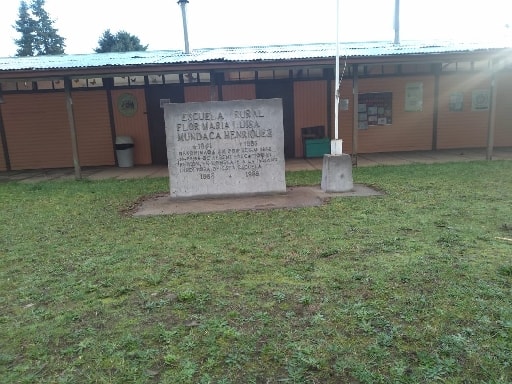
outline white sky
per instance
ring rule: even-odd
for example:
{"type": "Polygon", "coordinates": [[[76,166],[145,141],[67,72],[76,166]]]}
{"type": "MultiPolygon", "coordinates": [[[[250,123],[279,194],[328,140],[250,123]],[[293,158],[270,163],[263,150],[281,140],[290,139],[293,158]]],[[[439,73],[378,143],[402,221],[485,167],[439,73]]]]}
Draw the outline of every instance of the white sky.
{"type": "MultiPolygon", "coordinates": [[[[336,38],[336,0],[191,0],[187,7],[190,48],[220,47],[323,42],[334,42],[336,38]]],[[[108,28],[114,33],[122,29],[139,37],[142,44],[149,44],[148,50],[184,49],[181,10],[176,0],[148,0],[144,1],[126,0],[46,0],[45,8],[55,22],[54,26],[66,40],[66,54],[92,53],[102,33],[108,28]]],[[[421,40],[427,42],[437,40],[478,41],[485,40],[494,41],[506,38],[512,44],[512,0],[401,0],[400,31],[401,40],[421,40]]],[[[340,0],[340,41],[393,41],[394,0],[340,0]]],[[[16,48],[13,40],[20,37],[12,27],[18,17],[19,0],[0,0],[0,57],[15,56],[16,48]]]]}

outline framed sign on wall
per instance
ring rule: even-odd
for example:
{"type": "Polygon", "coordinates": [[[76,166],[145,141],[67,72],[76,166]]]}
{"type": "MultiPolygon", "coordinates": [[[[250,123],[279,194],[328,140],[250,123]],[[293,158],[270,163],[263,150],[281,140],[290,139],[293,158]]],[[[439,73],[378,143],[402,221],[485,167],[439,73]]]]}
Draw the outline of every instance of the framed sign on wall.
{"type": "Polygon", "coordinates": [[[131,93],[123,93],[118,97],[117,104],[118,109],[121,114],[126,117],[131,117],[135,115],[137,111],[138,104],[137,103],[137,99],[135,95],[131,93]]]}
{"type": "Polygon", "coordinates": [[[421,112],[423,109],[423,82],[414,82],[412,83],[407,83],[405,93],[405,112],[421,112]]]}

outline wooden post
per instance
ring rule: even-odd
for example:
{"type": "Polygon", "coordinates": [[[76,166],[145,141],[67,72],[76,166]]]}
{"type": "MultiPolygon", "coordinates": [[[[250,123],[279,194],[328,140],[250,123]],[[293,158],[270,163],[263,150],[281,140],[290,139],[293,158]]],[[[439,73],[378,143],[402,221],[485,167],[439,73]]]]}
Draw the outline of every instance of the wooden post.
{"type": "Polygon", "coordinates": [[[72,145],[72,149],[73,161],[75,173],[75,179],[80,181],[81,177],[81,172],[78,153],[78,147],[76,131],[74,114],[73,107],[73,103],[71,93],[71,80],[67,76],[64,80],[64,84],[66,99],[66,105],[69,125],[72,145]]]}
{"type": "Polygon", "coordinates": [[[496,119],[496,107],[497,89],[495,67],[493,61],[491,61],[491,89],[490,87],[489,117],[487,143],[487,147],[486,160],[492,160],[494,144],[495,121],[496,119]]]}
{"type": "Polygon", "coordinates": [[[353,63],[353,123],[352,146],[352,156],[353,160],[357,166],[358,144],[358,131],[359,127],[358,118],[359,118],[358,111],[359,98],[358,75],[358,65],[353,63]]]}
{"type": "Polygon", "coordinates": [[[440,77],[442,69],[442,63],[437,63],[433,64],[434,72],[434,108],[433,113],[432,136],[432,141],[431,148],[433,152],[437,150],[438,133],[439,111],[439,93],[440,77]]]}
{"type": "MultiPolygon", "coordinates": [[[[9,152],[5,130],[5,127],[3,121],[2,110],[1,105],[0,106],[0,138],[2,142],[2,146],[6,168],[9,171],[11,171],[11,168],[9,152]]],[[[1,104],[4,104],[5,101],[2,94],[2,89],[0,84],[0,104],[1,104]]]]}

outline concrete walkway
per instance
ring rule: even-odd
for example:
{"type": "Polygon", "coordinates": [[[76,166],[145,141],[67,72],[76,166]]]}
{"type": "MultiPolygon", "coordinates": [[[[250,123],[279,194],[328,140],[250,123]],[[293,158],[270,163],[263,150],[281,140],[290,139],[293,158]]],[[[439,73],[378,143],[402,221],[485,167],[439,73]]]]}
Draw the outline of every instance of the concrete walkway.
{"type": "MultiPolygon", "coordinates": [[[[451,150],[397,152],[365,154],[360,154],[354,160],[354,166],[359,167],[385,165],[399,165],[419,163],[435,163],[486,160],[486,149],[449,149],[451,150]]],[[[137,166],[130,168],[121,168],[112,166],[98,167],[83,167],[82,172],[82,178],[91,180],[110,179],[127,179],[149,177],[168,177],[168,168],[164,165],[151,165],[147,166],[137,166]]],[[[29,182],[36,182],[50,180],[74,179],[74,168],[65,168],[63,169],[48,169],[0,172],[0,182],[10,181],[29,182]]],[[[291,159],[286,161],[285,171],[314,170],[321,170],[323,158],[307,158],[305,159],[291,159]]],[[[494,148],[493,160],[512,160],[512,147],[494,148]]]]}

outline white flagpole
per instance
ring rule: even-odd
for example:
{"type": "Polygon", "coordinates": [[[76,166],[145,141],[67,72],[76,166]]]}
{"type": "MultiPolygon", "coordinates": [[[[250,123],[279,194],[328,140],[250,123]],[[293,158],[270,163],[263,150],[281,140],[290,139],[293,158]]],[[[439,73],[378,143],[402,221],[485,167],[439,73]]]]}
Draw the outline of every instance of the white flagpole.
{"type": "Polygon", "coordinates": [[[347,154],[343,154],[342,147],[343,142],[339,137],[339,125],[338,121],[339,115],[340,83],[339,37],[339,0],[336,0],[336,51],[335,96],[335,139],[331,139],[331,154],[324,154],[323,161],[321,187],[322,191],[327,192],[344,192],[353,190],[352,165],[351,156],[347,154]]]}
{"type": "Polygon", "coordinates": [[[335,116],[334,120],[335,139],[331,141],[331,155],[342,155],[342,141],[339,137],[339,111],[340,89],[340,77],[339,42],[339,0],[336,0],[336,52],[335,75],[335,116]]]}
{"type": "Polygon", "coordinates": [[[339,123],[338,119],[339,113],[339,77],[340,73],[339,56],[339,0],[336,0],[337,4],[336,11],[336,52],[335,75],[335,132],[335,140],[338,140],[339,135],[338,131],[339,127],[338,128],[339,123]]]}

